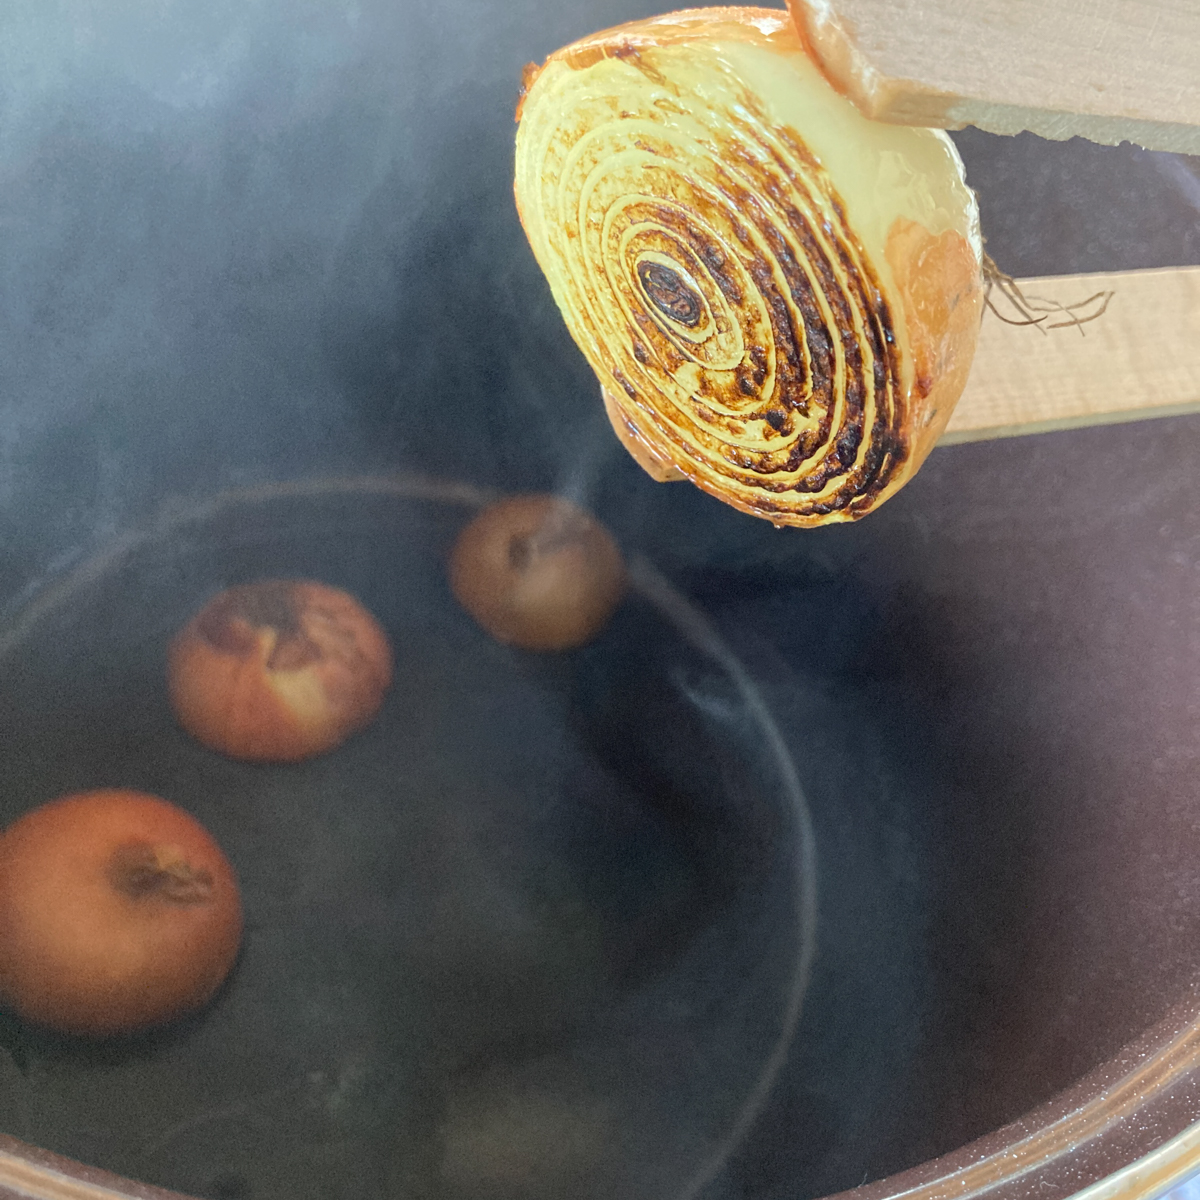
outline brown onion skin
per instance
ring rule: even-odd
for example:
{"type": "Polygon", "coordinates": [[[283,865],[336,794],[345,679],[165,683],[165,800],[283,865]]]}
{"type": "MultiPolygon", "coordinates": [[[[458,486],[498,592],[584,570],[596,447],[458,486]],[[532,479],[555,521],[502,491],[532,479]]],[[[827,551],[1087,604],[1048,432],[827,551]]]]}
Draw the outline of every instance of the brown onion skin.
{"type": "Polygon", "coordinates": [[[206,1005],[225,979],[237,957],[243,925],[239,889],[232,867],[211,835],[191,815],[157,797],[131,790],[111,789],[68,795],[27,813],[0,836],[0,998],[25,1019],[58,1032],[95,1037],[131,1033],[164,1023],[206,1005]]]}
{"type": "Polygon", "coordinates": [[[496,640],[535,651],[559,651],[583,645],[595,638],[608,622],[624,594],[626,579],[622,556],[613,538],[597,520],[567,501],[547,494],[509,497],[486,508],[462,531],[453,548],[449,566],[450,589],[463,607],[496,640]]]}
{"type": "Polygon", "coordinates": [[[336,588],[310,581],[269,580],[231,588],[217,595],[173,638],[168,651],[168,688],[172,707],[182,727],[205,746],[240,761],[294,763],[329,751],[369,724],[379,710],[392,679],[392,651],[388,638],[373,616],[352,596],[336,588]]]}

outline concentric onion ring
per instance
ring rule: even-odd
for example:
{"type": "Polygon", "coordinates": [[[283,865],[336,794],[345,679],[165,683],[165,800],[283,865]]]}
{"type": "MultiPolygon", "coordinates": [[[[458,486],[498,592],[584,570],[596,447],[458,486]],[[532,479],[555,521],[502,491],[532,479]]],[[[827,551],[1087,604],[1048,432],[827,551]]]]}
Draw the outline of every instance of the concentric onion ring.
{"type": "Polygon", "coordinates": [[[877,124],[864,118],[819,75],[785,14],[760,8],[690,10],[624,26],[568,46],[528,72],[519,117],[515,189],[521,221],[570,330],[599,378],[614,430],[640,463],[659,479],[683,477],[740,509],[784,525],[810,525],[858,518],[895,492],[914,472],[938,438],[966,381],[983,305],[977,210],[953,145],[942,132],[877,124]]]}

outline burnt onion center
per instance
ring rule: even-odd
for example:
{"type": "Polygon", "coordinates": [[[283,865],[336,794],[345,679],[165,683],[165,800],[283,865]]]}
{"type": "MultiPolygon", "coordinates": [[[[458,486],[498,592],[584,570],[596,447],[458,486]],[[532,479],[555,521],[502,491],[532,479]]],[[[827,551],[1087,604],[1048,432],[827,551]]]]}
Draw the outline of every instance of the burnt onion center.
{"type": "Polygon", "coordinates": [[[678,272],[662,263],[643,261],[637,265],[637,274],[645,294],[659,311],[669,319],[689,327],[694,327],[699,323],[703,310],[703,300],[678,272]]]}

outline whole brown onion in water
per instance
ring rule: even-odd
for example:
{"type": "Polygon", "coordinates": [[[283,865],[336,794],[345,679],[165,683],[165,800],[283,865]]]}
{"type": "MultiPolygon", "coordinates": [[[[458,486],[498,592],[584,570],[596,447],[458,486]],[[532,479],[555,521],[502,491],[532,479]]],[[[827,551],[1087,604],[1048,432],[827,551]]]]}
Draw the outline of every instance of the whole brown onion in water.
{"type": "Polygon", "coordinates": [[[621,554],[611,535],[595,518],[563,498],[546,495],[523,495],[506,498],[482,510],[459,536],[450,555],[449,576],[452,591],[462,607],[495,639],[529,650],[565,650],[593,640],[608,621],[625,591],[625,572],[621,554]]]}
{"type": "Polygon", "coordinates": [[[184,729],[207,747],[238,760],[265,762],[295,762],[331,750],[374,719],[392,679],[392,651],[387,636],[371,614],[350,594],[325,584],[299,580],[264,580],[229,588],[210,599],[171,642],[168,652],[168,688],[173,710],[184,729]]]}

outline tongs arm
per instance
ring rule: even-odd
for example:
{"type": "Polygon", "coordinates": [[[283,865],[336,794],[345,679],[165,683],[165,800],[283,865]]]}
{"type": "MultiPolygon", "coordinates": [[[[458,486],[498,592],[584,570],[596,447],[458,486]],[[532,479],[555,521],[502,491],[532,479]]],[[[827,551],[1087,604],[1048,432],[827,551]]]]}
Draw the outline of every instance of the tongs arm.
{"type": "Polygon", "coordinates": [[[1053,140],[1079,136],[1108,145],[1127,140],[1151,149],[1200,154],[1200,0],[901,0],[788,0],[792,13],[827,76],[869,116],[894,123],[956,128],[971,125],[1003,135],[1028,130],[1053,140]]]}

